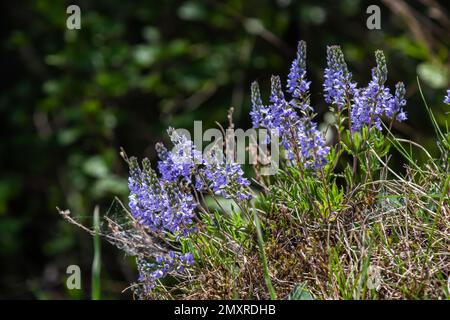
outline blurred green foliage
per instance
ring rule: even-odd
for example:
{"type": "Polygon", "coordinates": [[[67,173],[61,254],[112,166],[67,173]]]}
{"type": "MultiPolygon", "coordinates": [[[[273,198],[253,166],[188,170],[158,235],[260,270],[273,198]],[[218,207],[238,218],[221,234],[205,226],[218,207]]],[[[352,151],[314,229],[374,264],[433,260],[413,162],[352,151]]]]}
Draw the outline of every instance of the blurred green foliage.
{"type": "MultiPolygon", "coordinates": [[[[94,206],[99,205],[102,213],[106,212],[114,195],[127,199],[126,169],[117,152],[122,145],[129,154],[154,158],[153,144],[166,139],[165,130],[168,126],[192,128],[194,120],[203,120],[203,128],[214,126],[214,120],[225,121],[227,108],[234,106],[237,126],[249,127],[249,83],[257,78],[268,79],[271,73],[286,74],[298,40],[308,41],[308,63],[313,92],[320,92],[325,61],[325,45],[341,43],[354,75],[367,75],[357,81],[365,84],[369,78],[368,67],[374,65],[373,51],[378,47],[386,52],[392,82],[403,80],[407,84],[409,123],[395,128],[403,135],[434,147],[431,124],[424,121],[426,114],[417,92],[416,75],[422,79],[427,99],[442,123],[447,111],[441,102],[449,81],[449,44],[450,24],[448,14],[442,7],[445,1],[422,1],[411,3],[384,0],[380,4],[382,15],[381,30],[366,29],[366,9],[370,1],[356,0],[296,1],[292,0],[264,1],[129,1],[78,1],[81,11],[82,30],[66,30],[68,1],[36,0],[9,3],[2,11],[7,28],[2,28],[2,92],[0,102],[2,125],[0,198],[0,298],[89,298],[90,267],[93,255],[92,238],[58,218],[55,206],[66,208],[89,224],[94,206]],[[83,272],[83,287],[81,293],[65,289],[65,271],[68,264],[79,264],[83,272]]],[[[102,298],[125,297],[120,293],[136,276],[133,267],[112,247],[106,246],[102,252],[102,298]]],[[[321,118],[326,110],[322,96],[310,97],[321,118]]]]}

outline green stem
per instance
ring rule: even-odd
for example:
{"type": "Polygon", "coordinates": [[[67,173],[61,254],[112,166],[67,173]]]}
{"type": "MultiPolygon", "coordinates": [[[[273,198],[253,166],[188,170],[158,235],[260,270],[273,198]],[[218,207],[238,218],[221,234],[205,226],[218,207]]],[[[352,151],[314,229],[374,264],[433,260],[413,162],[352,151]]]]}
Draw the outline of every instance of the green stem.
{"type": "Polygon", "coordinates": [[[97,205],[94,210],[93,221],[94,229],[95,233],[93,237],[94,252],[93,263],[92,262],[91,296],[92,300],[99,300],[101,297],[100,272],[101,274],[101,253],[100,230],[99,208],[97,205]]]}

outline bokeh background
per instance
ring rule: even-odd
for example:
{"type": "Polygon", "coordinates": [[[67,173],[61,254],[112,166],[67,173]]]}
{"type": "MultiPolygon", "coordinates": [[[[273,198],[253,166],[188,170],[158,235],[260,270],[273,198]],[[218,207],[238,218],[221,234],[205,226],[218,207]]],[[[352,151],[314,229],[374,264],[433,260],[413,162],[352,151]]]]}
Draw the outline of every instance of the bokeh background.
{"type": "MultiPolygon", "coordinates": [[[[121,146],[128,154],[155,159],[153,147],[157,141],[168,141],[164,131],[168,126],[192,128],[194,120],[202,120],[204,129],[215,126],[214,121],[226,123],[227,108],[234,106],[236,126],[249,128],[249,84],[258,79],[267,95],[271,73],[286,76],[298,42],[302,38],[308,42],[308,70],[312,85],[312,102],[322,117],[327,108],[323,101],[321,86],[327,44],[341,44],[356,81],[365,85],[370,77],[370,68],[374,66],[373,50],[383,48],[388,60],[390,85],[402,80],[407,86],[409,121],[394,129],[401,135],[426,145],[432,152],[436,151],[434,133],[419,94],[416,77],[420,78],[427,100],[442,125],[447,118],[449,109],[441,101],[449,85],[450,23],[446,0],[396,0],[374,1],[353,0],[297,1],[293,0],[153,1],[72,1],[38,0],[34,1],[9,1],[2,4],[1,52],[0,147],[0,299],[89,299],[93,245],[92,237],[64,221],[54,207],[70,209],[73,215],[90,225],[94,208],[97,204],[104,215],[115,196],[127,201],[127,168],[118,153],[121,146]],[[80,265],[82,272],[82,290],[68,290],[65,285],[67,267],[70,263],[80,265]],[[66,7],[74,2],[81,7],[81,30],[69,31],[66,27],[66,7]],[[366,9],[372,3],[381,7],[381,30],[368,30],[366,9]]],[[[101,279],[102,299],[127,299],[132,295],[120,292],[137,278],[132,260],[103,241],[101,279]]]]}

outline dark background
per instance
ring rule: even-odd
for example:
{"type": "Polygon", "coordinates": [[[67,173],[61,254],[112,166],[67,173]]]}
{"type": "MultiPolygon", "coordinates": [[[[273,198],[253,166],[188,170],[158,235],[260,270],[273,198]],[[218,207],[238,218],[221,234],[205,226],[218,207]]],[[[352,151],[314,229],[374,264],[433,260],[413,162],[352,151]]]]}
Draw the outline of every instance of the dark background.
{"type": "MultiPolygon", "coordinates": [[[[225,123],[227,108],[234,106],[236,126],[249,128],[249,84],[258,79],[267,98],[270,74],[280,74],[286,78],[298,39],[308,42],[308,76],[312,82],[312,102],[321,117],[327,109],[322,96],[323,69],[326,64],[326,45],[341,44],[356,81],[363,85],[369,80],[374,61],[374,49],[384,49],[388,61],[390,86],[403,80],[407,87],[409,121],[394,128],[398,134],[426,145],[432,152],[436,152],[435,137],[418,92],[416,76],[420,78],[427,100],[442,125],[448,116],[448,108],[442,102],[445,91],[449,86],[450,22],[445,6],[449,1],[422,0],[418,1],[387,0],[381,1],[343,0],[318,1],[260,0],[238,1],[81,1],[75,2],[40,0],[2,3],[1,54],[0,151],[0,299],[58,299],[90,298],[90,280],[93,251],[92,237],[61,219],[54,207],[66,208],[89,226],[94,206],[99,204],[102,215],[106,213],[115,195],[127,201],[127,168],[119,156],[119,148],[124,147],[128,154],[155,159],[153,148],[156,141],[166,141],[165,129],[170,126],[192,129],[194,120],[203,120],[204,129],[214,126],[214,121],[225,123]],[[66,290],[66,266],[78,264],[83,272],[82,290],[66,290]],[[66,7],[73,3],[80,5],[82,29],[71,31],[66,28],[66,7]],[[366,9],[372,3],[381,7],[381,30],[368,30],[366,9]]],[[[103,241],[102,248],[102,298],[130,298],[130,293],[120,294],[136,277],[133,261],[103,241]]]]}

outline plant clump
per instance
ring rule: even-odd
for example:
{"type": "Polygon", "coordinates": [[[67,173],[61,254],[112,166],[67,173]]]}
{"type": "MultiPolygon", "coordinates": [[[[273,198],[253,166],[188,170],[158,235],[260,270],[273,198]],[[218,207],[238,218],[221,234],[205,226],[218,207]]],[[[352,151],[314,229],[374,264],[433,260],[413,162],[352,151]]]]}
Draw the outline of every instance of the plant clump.
{"type": "MultiPolygon", "coordinates": [[[[269,100],[264,102],[257,81],[251,84],[251,120],[255,129],[267,128],[281,140],[282,159],[276,175],[262,176],[260,163],[253,166],[255,178],[251,179],[240,164],[225,157],[223,148],[214,147],[205,158],[193,142],[173,129],[167,131],[174,146],[170,152],[162,143],[156,146],[159,158],[155,169],[146,158],[139,164],[136,158],[122,154],[130,169],[128,206],[121,205],[125,222],[106,217],[108,228],[103,233],[106,239],[137,259],[139,278],[131,287],[139,298],[182,299],[293,299],[306,296],[316,299],[398,299],[449,298],[450,254],[449,158],[450,134],[438,126],[431,111],[424,101],[436,131],[440,155],[432,156],[420,144],[394,135],[395,124],[407,120],[405,84],[398,82],[392,92],[387,83],[387,64],[383,51],[376,51],[371,80],[366,86],[359,86],[354,80],[339,46],[328,46],[323,88],[323,96],[333,120],[326,129],[334,140],[328,143],[324,132],[319,130],[317,113],[311,103],[310,82],[307,78],[306,61],[306,42],[299,41],[296,59],[292,62],[285,87],[280,76],[272,76],[269,100]],[[392,151],[401,156],[401,164],[391,161],[392,151]]],[[[450,89],[443,101],[450,105],[450,89]]],[[[64,215],[70,222],[78,223],[68,215],[64,215]]]]}

